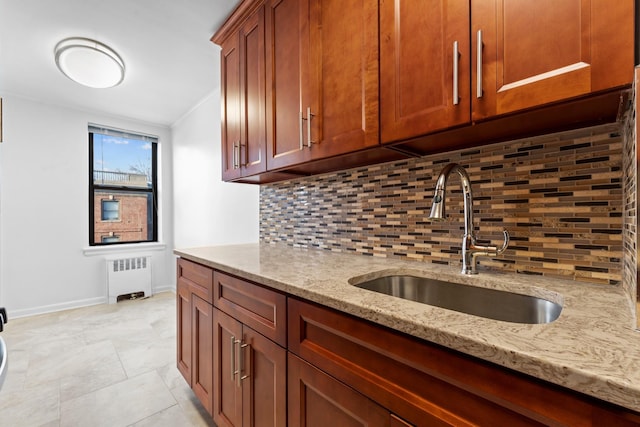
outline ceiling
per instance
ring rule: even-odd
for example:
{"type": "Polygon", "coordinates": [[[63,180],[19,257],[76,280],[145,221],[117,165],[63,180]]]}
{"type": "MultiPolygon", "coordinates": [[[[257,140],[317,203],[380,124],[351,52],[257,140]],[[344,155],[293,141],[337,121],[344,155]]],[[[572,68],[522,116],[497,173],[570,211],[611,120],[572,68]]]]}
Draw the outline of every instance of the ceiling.
{"type": "Polygon", "coordinates": [[[209,40],[240,0],[0,0],[0,95],[22,97],[37,101],[169,126],[174,123],[219,87],[219,49],[209,40]],[[122,85],[107,89],[94,89],[81,86],[64,76],[56,67],[54,59],[54,47],[60,40],[74,36],[92,38],[108,45],[118,52],[125,62],[126,75],[122,85]]]}

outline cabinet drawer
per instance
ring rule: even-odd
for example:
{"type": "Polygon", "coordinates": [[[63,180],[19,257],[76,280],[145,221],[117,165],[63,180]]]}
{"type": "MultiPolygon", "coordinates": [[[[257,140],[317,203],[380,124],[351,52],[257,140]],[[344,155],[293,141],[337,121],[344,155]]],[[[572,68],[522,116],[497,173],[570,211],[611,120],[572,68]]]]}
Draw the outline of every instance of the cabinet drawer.
{"type": "Polygon", "coordinates": [[[286,329],[286,296],[278,292],[227,274],[214,271],[214,305],[221,310],[280,345],[286,347],[287,334],[286,329]]]}
{"type": "Polygon", "coordinates": [[[411,423],[418,425],[581,425],[588,426],[603,425],[630,426],[640,422],[638,415],[572,391],[391,330],[337,311],[289,297],[289,350],[305,360],[367,396],[411,423]]]}
{"type": "Polygon", "coordinates": [[[213,270],[210,268],[179,257],[177,265],[177,279],[179,283],[182,282],[188,284],[191,292],[206,301],[212,304],[213,302],[213,270]]]}

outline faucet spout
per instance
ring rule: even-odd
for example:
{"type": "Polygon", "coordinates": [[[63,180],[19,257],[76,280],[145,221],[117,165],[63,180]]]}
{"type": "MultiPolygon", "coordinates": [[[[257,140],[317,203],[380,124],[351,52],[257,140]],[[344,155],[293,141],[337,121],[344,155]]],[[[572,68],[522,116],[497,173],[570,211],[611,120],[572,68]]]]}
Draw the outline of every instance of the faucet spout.
{"type": "Polygon", "coordinates": [[[429,219],[433,221],[441,221],[445,219],[446,215],[445,207],[446,187],[450,175],[455,171],[460,177],[461,185],[463,193],[464,217],[464,233],[462,241],[462,259],[463,263],[462,274],[477,274],[477,257],[482,256],[496,256],[501,254],[507,249],[509,242],[509,233],[504,229],[504,242],[501,248],[493,246],[486,246],[478,245],[477,241],[473,228],[473,197],[470,178],[468,174],[464,168],[458,164],[454,163],[450,163],[443,168],[438,177],[434,193],[429,219]]]}

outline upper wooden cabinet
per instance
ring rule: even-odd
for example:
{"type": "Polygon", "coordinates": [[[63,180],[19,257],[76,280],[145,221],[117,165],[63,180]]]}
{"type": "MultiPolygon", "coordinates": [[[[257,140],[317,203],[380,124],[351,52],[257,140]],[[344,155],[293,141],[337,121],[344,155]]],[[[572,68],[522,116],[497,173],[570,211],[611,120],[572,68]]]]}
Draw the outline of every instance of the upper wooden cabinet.
{"type": "Polygon", "coordinates": [[[266,91],[265,68],[265,45],[264,5],[250,13],[239,29],[230,33],[221,43],[221,88],[222,110],[222,173],[225,181],[266,171],[266,142],[265,113],[266,91]]]}
{"type": "Polygon", "coordinates": [[[485,120],[628,85],[632,81],[633,63],[633,26],[634,4],[632,0],[611,1],[603,0],[552,0],[530,1],[504,0],[475,0],[470,2],[439,0],[416,2],[397,0],[382,0],[380,22],[381,128],[382,142],[394,142],[436,132],[463,124],[485,120]]]}
{"type": "Polygon", "coordinates": [[[381,138],[385,142],[396,141],[452,127],[470,122],[470,89],[469,2],[440,0],[409,1],[395,0],[381,0],[380,5],[380,103],[381,138]]]}
{"type": "Polygon", "coordinates": [[[634,0],[539,0],[534,2],[510,0],[471,1],[473,58],[472,75],[473,120],[481,120],[512,112],[585,95],[629,84],[633,77],[634,51],[634,0]]]}
{"type": "Polygon", "coordinates": [[[266,23],[267,79],[270,85],[267,94],[267,141],[268,169],[275,169],[355,151],[379,144],[378,121],[378,2],[373,0],[346,3],[326,0],[268,0],[266,23]]]}
{"type": "Polygon", "coordinates": [[[632,83],[634,63],[634,0],[420,0],[360,0],[354,3],[331,0],[244,0],[211,40],[222,46],[222,136],[223,176],[224,180],[263,183],[404,158],[614,121],[620,104],[620,90],[632,83]]]}

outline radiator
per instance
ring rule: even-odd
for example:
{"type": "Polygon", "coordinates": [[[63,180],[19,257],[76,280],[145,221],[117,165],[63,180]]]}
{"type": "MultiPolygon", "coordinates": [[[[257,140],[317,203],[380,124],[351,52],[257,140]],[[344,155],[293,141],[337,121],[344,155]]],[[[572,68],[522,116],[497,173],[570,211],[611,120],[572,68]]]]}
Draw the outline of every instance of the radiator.
{"type": "Polygon", "coordinates": [[[139,256],[127,258],[106,258],[108,295],[109,303],[116,303],[119,297],[131,295],[135,297],[141,296],[148,297],[152,295],[151,286],[151,256],[139,256]]]}

